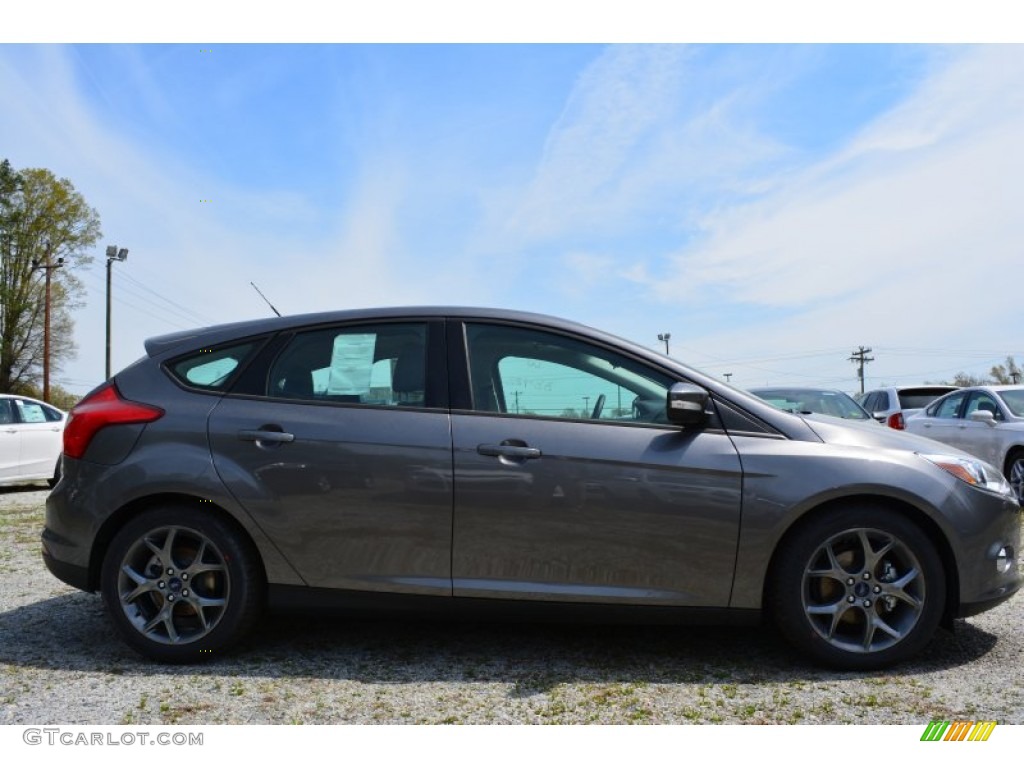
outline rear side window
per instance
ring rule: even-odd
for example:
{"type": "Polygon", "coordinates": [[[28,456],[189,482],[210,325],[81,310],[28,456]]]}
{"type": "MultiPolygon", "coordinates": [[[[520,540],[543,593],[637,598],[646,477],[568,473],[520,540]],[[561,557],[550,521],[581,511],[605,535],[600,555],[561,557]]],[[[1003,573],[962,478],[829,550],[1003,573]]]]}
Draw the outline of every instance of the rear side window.
{"type": "Polygon", "coordinates": [[[173,377],[186,386],[219,392],[226,391],[229,382],[242,363],[249,357],[257,346],[257,342],[252,341],[227,347],[202,349],[190,354],[171,363],[168,368],[173,377]]]}
{"type": "Polygon", "coordinates": [[[948,396],[931,407],[926,411],[927,415],[939,418],[953,419],[958,417],[958,414],[961,404],[966,396],[967,392],[961,392],[948,396]]]}
{"type": "Polygon", "coordinates": [[[274,362],[268,378],[267,395],[276,398],[384,406],[423,406],[425,402],[426,378],[426,325],[422,323],[389,323],[317,330],[297,333],[274,362]]]}
{"type": "Polygon", "coordinates": [[[870,392],[864,399],[863,406],[869,413],[874,413],[888,410],[888,401],[887,394],[883,391],[870,392]]]}
{"type": "Polygon", "coordinates": [[[18,413],[20,417],[20,421],[24,423],[43,423],[48,421],[59,420],[59,415],[57,419],[48,418],[47,409],[42,406],[42,404],[30,401],[17,400],[16,403],[18,413]]]}

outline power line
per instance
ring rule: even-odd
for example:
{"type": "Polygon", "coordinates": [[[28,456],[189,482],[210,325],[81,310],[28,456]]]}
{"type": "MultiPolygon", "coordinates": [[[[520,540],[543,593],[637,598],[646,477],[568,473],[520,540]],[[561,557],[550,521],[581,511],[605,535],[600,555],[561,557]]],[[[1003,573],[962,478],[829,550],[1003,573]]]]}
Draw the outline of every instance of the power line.
{"type": "Polygon", "coordinates": [[[190,315],[199,319],[206,324],[216,324],[218,321],[194,310],[184,306],[173,300],[166,297],[143,283],[133,276],[126,272],[118,275],[123,279],[135,285],[160,299],[168,304],[178,308],[190,315]]]}

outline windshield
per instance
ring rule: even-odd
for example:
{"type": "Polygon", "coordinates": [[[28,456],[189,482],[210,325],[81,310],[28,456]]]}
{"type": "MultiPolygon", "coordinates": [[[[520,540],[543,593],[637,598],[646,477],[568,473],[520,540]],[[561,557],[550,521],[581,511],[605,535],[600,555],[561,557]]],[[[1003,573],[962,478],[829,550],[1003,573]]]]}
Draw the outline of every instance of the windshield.
{"type": "Polygon", "coordinates": [[[1024,417],[1024,390],[1010,390],[1008,391],[1002,391],[998,393],[1001,398],[1014,416],[1024,417]]]}
{"type": "Polygon", "coordinates": [[[788,389],[781,388],[773,389],[758,389],[750,390],[757,396],[782,410],[798,413],[815,413],[856,420],[869,420],[870,416],[849,396],[842,392],[830,390],[788,389]]]}

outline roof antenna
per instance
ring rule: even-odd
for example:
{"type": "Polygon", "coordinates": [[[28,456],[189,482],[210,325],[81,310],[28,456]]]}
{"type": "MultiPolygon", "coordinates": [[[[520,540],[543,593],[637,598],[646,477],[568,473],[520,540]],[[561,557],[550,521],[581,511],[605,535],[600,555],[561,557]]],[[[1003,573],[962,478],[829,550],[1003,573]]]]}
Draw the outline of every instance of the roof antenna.
{"type": "Polygon", "coordinates": [[[269,306],[276,316],[281,317],[281,313],[273,306],[259,288],[255,284],[254,282],[250,281],[250,284],[269,306]]]}

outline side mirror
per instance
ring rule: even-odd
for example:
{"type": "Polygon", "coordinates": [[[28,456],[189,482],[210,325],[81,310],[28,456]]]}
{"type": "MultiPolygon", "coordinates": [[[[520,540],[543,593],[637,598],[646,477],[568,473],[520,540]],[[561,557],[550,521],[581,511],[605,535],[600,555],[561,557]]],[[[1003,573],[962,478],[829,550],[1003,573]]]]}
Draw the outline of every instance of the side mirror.
{"type": "Polygon", "coordinates": [[[992,426],[996,425],[997,423],[993,412],[988,410],[976,410],[969,415],[969,420],[988,424],[992,426]]]}
{"type": "Polygon", "coordinates": [[[676,383],[671,386],[667,393],[666,412],[669,423],[681,426],[697,426],[703,424],[706,419],[706,409],[711,393],[701,387],[686,383],[676,383]]]}

